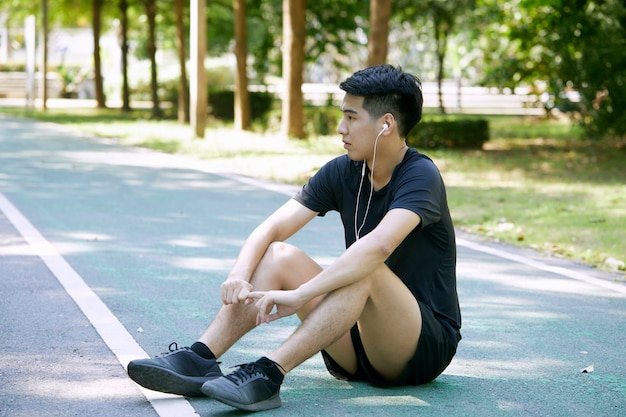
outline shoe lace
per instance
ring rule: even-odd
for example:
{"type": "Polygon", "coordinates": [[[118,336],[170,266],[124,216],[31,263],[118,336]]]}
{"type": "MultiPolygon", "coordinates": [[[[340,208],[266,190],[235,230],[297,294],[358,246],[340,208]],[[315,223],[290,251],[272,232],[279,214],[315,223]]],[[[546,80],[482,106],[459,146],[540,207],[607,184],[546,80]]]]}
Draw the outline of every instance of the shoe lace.
{"type": "Polygon", "coordinates": [[[158,356],[165,356],[173,352],[180,350],[190,350],[190,348],[188,347],[178,347],[177,342],[172,342],[168,347],[168,352],[163,352],[158,356]]]}
{"type": "Polygon", "coordinates": [[[183,347],[179,348],[177,344],[177,342],[172,342],[168,347],[169,352],[173,352],[179,350],[184,349],[188,350],[190,348],[188,347],[183,347]]]}
{"type": "Polygon", "coordinates": [[[230,374],[224,376],[233,382],[238,385],[240,385],[253,378],[258,376],[263,378],[268,379],[267,375],[253,362],[251,363],[237,365],[239,369],[230,374]]]}

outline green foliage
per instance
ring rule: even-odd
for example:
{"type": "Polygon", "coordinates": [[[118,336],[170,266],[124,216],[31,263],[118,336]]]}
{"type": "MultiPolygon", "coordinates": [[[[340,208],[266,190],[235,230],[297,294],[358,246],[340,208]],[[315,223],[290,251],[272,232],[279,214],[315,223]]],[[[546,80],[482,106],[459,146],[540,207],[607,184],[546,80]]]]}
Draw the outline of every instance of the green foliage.
{"type": "MultiPolygon", "coordinates": [[[[308,105],[304,107],[304,129],[306,137],[323,136],[332,136],[337,135],[337,129],[341,115],[336,106],[318,106],[308,105]]],[[[282,113],[281,109],[274,109],[268,113],[267,118],[266,129],[272,131],[276,131],[280,130],[282,113]]]]}
{"type": "Polygon", "coordinates": [[[85,68],[81,66],[61,65],[56,68],[57,73],[58,73],[63,81],[62,92],[62,96],[65,98],[75,98],[77,95],[76,88],[77,90],[78,85],[86,76],[85,72],[85,68]]]}
{"type": "Polygon", "coordinates": [[[337,51],[332,55],[334,67],[343,67],[341,59],[343,55],[349,54],[358,42],[355,34],[362,25],[359,21],[369,14],[369,3],[357,0],[346,0],[339,2],[332,0],[319,0],[307,2],[307,26],[306,34],[307,40],[305,56],[310,63],[318,60],[322,54],[331,51],[337,51]]]}
{"type": "Polygon", "coordinates": [[[439,120],[423,121],[417,124],[410,133],[407,139],[407,145],[420,149],[452,148],[469,149],[481,149],[483,144],[489,140],[489,124],[487,120],[483,119],[467,120],[439,120]]]}
{"type": "Polygon", "coordinates": [[[514,117],[504,115],[502,116],[488,115],[490,140],[493,144],[493,139],[496,138],[503,140],[512,145],[516,141],[524,142],[530,139],[539,138],[549,138],[567,143],[583,137],[583,131],[581,126],[577,124],[573,124],[566,119],[562,118],[527,117],[521,116],[514,117]]]}
{"type": "MultiPolygon", "coordinates": [[[[233,72],[231,68],[224,65],[213,65],[206,68],[205,72],[208,85],[209,92],[227,90],[234,84],[233,72]]],[[[164,100],[173,103],[177,103],[178,95],[179,80],[177,77],[159,80],[159,96],[164,100]]],[[[132,89],[131,94],[134,100],[150,100],[151,91],[150,80],[145,77],[136,82],[132,89]]]]}
{"type": "MultiPolygon", "coordinates": [[[[339,2],[332,0],[319,0],[312,2],[307,2],[306,19],[306,30],[305,61],[310,62],[318,61],[322,54],[332,59],[333,66],[340,68],[344,66],[343,58],[349,55],[357,43],[357,30],[362,27],[362,22],[368,15],[369,3],[358,0],[346,0],[339,2]]],[[[281,48],[282,36],[282,0],[266,0],[258,3],[258,7],[248,4],[249,50],[253,57],[253,67],[258,76],[270,72],[277,74],[281,74],[282,56],[281,48]]]]}
{"type": "Polygon", "coordinates": [[[339,119],[341,115],[335,107],[306,106],[304,109],[305,131],[311,134],[321,135],[323,136],[335,134],[339,123],[339,119]]]}
{"type": "MultiPolygon", "coordinates": [[[[483,77],[486,85],[512,88],[527,84],[541,93],[544,89],[558,100],[561,91],[573,89],[581,94],[581,102],[570,108],[584,127],[587,137],[626,136],[626,50],[626,4],[619,0],[396,0],[393,8],[391,42],[398,34],[410,40],[410,50],[400,53],[402,65],[428,79],[436,78],[434,70],[441,62],[435,61],[436,50],[457,59],[456,66],[444,65],[449,76],[454,72],[475,80],[483,77]],[[437,49],[437,33],[443,36],[437,49]]],[[[333,77],[364,50],[363,36],[367,34],[369,2],[360,0],[306,2],[306,61],[324,63],[324,74],[311,76],[322,78],[328,74],[333,77]]],[[[262,82],[266,74],[281,75],[282,0],[268,0],[260,2],[247,2],[248,47],[254,71],[248,71],[252,79],[262,82]]],[[[216,0],[206,4],[208,50],[213,57],[232,51],[233,29],[232,1],[216,0]]],[[[49,28],[91,26],[93,1],[89,0],[49,0],[49,28]]],[[[131,0],[128,11],[131,54],[145,58],[146,23],[144,2],[131,0]]],[[[175,46],[174,16],[171,1],[158,0],[157,33],[161,50],[172,50],[175,46]]],[[[22,27],[24,17],[29,14],[41,15],[41,3],[24,0],[0,0],[0,10],[8,12],[8,28],[22,27]]],[[[114,22],[120,17],[117,1],[103,1],[102,32],[114,28],[114,22]]],[[[313,131],[334,131],[333,121],[322,112],[308,115],[306,122],[313,131]]],[[[175,89],[176,82],[166,80],[159,94],[169,98],[175,89]]],[[[221,90],[233,84],[209,77],[210,88],[221,90]]],[[[188,26],[189,4],[185,2],[185,25],[188,26]]]]}
{"type": "Polygon", "coordinates": [[[230,66],[222,65],[213,65],[206,68],[205,70],[209,91],[219,91],[227,89],[234,84],[234,74],[233,70],[230,66]]]}
{"type": "Polygon", "coordinates": [[[626,122],[623,117],[626,112],[626,6],[622,0],[594,1],[553,0],[549,2],[530,0],[500,2],[485,0],[482,6],[500,10],[487,28],[491,41],[485,51],[486,75],[483,81],[489,85],[497,85],[501,87],[515,87],[522,83],[538,86],[538,81],[547,83],[547,92],[556,97],[566,89],[575,89],[582,95],[579,107],[580,121],[586,129],[587,137],[626,136],[626,122]]]}

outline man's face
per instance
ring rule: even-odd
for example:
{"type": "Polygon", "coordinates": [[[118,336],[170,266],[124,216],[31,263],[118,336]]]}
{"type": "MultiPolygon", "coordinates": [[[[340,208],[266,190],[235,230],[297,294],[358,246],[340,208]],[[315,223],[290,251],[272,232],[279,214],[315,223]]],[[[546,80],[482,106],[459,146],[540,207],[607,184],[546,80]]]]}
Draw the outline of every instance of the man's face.
{"type": "Polygon", "coordinates": [[[344,146],[350,158],[355,161],[365,160],[371,157],[373,153],[373,146],[375,138],[378,132],[375,125],[367,111],[362,106],[364,98],[347,94],[344,97],[341,107],[343,117],[337,129],[338,133],[342,135],[344,146]]]}

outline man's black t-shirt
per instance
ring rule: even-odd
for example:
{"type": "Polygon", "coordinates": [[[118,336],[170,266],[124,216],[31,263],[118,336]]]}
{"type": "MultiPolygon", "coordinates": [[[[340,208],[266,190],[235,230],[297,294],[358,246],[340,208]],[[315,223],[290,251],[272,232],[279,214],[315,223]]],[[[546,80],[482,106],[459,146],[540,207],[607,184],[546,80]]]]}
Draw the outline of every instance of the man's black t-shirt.
{"type": "MultiPolygon", "coordinates": [[[[389,210],[397,208],[409,209],[419,215],[422,221],[405,239],[387,259],[386,264],[408,287],[417,300],[429,306],[438,320],[445,326],[456,339],[460,340],[461,318],[456,287],[456,247],[454,230],[447,203],[445,187],[439,172],[432,160],[414,149],[409,148],[400,164],[394,169],[390,182],[380,190],[374,191],[364,224],[358,236],[364,236],[375,228],[389,210]]],[[[355,210],[364,161],[354,162],[344,155],[332,160],[322,167],[296,195],[295,200],[322,216],[329,211],[339,211],[343,223],[346,248],[356,241],[356,231],[363,222],[370,191],[369,175],[365,176],[359,201],[359,210],[355,210]],[[359,214],[355,223],[355,211],[359,214]]]]}

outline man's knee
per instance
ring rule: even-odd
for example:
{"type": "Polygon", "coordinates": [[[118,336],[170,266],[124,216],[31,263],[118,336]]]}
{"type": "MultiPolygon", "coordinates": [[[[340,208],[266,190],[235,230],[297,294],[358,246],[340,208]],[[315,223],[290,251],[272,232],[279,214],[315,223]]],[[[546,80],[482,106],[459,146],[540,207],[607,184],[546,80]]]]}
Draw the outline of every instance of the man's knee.
{"type": "Polygon", "coordinates": [[[280,256],[286,256],[297,249],[296,247],[290,244],[283,242],[272,242],[268,247],[268,252],[276,254],[280,256]]]}
{"type": "Polygon", "coordinates": [[[365,287],[367,291],[370,296],[373,292],[374,295],[378,292],[381,286],[386,286],[389,279],[390,274],[396,275],[389,269],[387,265],[383,264],[377,268],[372,271],[368,276],[361,280],[360,280],[359,284],[365,287]]]}
{"type": "Polygon", "coordinates": [[[288,262],[299,253],[303,253],[294,246],[283,242],[272,242],[268,247],[261,261],[261,264],[266,267],[276,267],[281,268],[287,262],[288,262]]]}
{"type": "Polygon", "coordinates": [[[318,264],[304,252],[295,246],[284,242],[274,242],[269,245],[256,270],[252,280],[261,276],[272,281],[277,286],[274,288],[289,289],[294,289],[310,279],[322,270],[318,264]]]}

